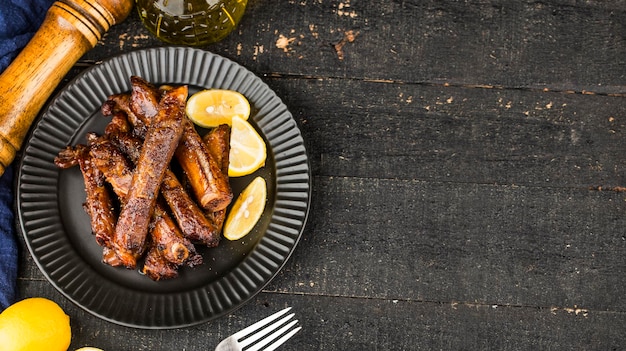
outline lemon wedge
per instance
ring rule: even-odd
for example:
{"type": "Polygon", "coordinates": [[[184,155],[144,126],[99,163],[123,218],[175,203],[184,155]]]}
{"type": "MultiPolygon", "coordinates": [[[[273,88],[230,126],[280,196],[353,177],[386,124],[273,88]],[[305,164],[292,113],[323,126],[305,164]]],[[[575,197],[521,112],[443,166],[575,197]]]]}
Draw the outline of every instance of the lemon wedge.
{"type": "Polygon", "coordinates": [[[232,119],[230,142],[229,161],[228,175],[231,177],[237,177],[250,174],[265,165],[267,155],[265,142],[250,123],[235,115],[232,119]]]}
{"type": "Polygon", "coordinates": [[[231,120],[234,115],[244,120],[248,120],[250,113],[250,105],[247,99],[241,93],[231,90],[217,89],[201,90],[193,95],[188,99],[186,106],[186,113],[190,120],[199,126],[206,128],[216,127],[222,124],[231,124],[231,120]]]}
{"type": "Polygon", "coordinates": [[[249,233],[254,227],[260,218],[264,210],[267,197],[267,188],[265,179],[261,177],[256,177],[240,194],[234,204],[225,222],[223,231],[224,237],[230,240],[239,240],[249,233]]]}

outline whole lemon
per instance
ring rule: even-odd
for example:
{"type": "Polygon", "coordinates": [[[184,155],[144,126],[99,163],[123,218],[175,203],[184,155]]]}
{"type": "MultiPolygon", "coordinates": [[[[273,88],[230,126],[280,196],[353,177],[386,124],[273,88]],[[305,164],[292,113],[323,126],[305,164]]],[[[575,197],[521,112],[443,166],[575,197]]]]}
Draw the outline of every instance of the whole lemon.
{"type": "Polygon", "coordinates": [[[71,331],[69,318],[58,304],[48,299],[38,298],[28,298],[11,305],[0,314],[0,351],[67,351],[71,341],[71,331]]]}

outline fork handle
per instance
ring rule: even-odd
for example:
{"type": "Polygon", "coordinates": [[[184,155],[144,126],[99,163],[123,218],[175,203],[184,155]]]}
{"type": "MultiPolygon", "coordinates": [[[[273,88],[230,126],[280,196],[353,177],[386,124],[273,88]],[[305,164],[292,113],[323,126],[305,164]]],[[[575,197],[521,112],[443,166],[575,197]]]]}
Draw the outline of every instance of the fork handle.
{"type": "Polygon", "coordinates": [[[39,111],[62,79],[83,54],[93,48],[111,26],[124,20],[129,14],[133,4],[132,0],[59,0],[50,7],[41,26],[30,41],[15,59],[0,76],[0,176],[4,173],[5,169],[11,164],[22,144],[27,132],[39,111]]]}

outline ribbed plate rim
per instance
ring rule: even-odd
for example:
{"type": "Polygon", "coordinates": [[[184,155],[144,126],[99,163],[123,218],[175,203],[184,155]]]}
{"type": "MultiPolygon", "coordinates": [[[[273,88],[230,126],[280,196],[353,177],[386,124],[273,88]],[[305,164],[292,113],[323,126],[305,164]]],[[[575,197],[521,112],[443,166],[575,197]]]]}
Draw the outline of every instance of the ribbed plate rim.
{"type": "Polygon", "coordinates": [[[311,177],[309,161],[302,136],[293,117],[283,102],[259,77],[232,60],[198,48],[170,46],[132,51],[112,57],[82,72],[62,89],[48,104],[27,136],[16,174],[16,204],[18,227],[35,262],[48,281],[64,296],[91,314],[115,324],[144,329],[166,329],[186,327],[210,321],[234,311],[255,296],[278,274],[297,246],[307,222],[311,199],[311,177]],[[80,256],[71,254],[73,249],[64,239],[58,206],[51,206],[59,201],[55,192],[59,171],[49,162],[66,142],[54,137],[54,133],[61,133],[71,139],[73,131],[104,101],[101,97],[126,91],[130,88],[128,77],[132,74],[141,76],[149,81],[192,85],[208,88],[230,88],[240,91],[260,108],[252,118],[268,142],[268,150],[281,149],[275,155],[275,201],[285,207],[273,208],[268,229],[247,257],[233,270],[216,281],[197,289],[180,294],[148,294],[117,287],[117,291],[106,291],[107,286],[117,286],[112,282],[104,281],[97,287],[85,283],[94,279],[93,272],[80,269],[80,256]],[[132,303],[143,298],[145,318],[129,318],[123,304],[118,307],[105,305],[107,301],[118,301],[121,297],[132,303]],[[274,127],[286,128],[286,138],[267,137],[274,127]],[[190,78],[189,69],[202,73],[190,78]],[[280,147],[287,142],[295,144],[284,150],[280,147]],[[200,311],[184,301],[190,301],[204,310],[200,311]],[[163,320],[165,315],[174,316],[173,320],[163,320]],[[69,112],[66,121],[59,114],[69,112]],[[94,86],[95,80],[103,85],[94,86]]]}

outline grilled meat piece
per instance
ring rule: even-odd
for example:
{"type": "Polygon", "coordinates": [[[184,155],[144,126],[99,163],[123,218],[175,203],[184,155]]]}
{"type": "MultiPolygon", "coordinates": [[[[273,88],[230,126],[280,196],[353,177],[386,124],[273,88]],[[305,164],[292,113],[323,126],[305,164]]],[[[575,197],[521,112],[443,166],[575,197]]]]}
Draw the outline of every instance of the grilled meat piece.
{"type": "MultiPolygon", "coordinates": [[[[230,150],[230,134],[231,130],[229,125],[223,124],[213,129],[203,137],[203,140],[207,146],[207,149],[210,155],[217,163],[220,167],[222,173],[228,181],[229,156],[230,150]]],[[[221,232],[226,216],[226,209],[212,212],[207,212],[207,216],[216,226],[217,230],[221,232]]]]}
{"type": "Polygon", "coordinates": [[[202,211],[189,196],[181,184],[172,172],[168,171],[165,176],[161,185],[161,193],[166,200],[185,236],[194,242],[198,242],[209,247],[214,247],[218,245],[220,240],[220,233],[216,225],[207,218],[202,211]]]}
{"type": "Polygon", "coordinates": [[[214,212],[226,209],[232,200],[233,196],[232,191],[227,176],[221,171],[221,167],[217,163],[210,155],[206,145],[195,129],[191,121],[185,119],[183,136],[175,154],[176,158],[181,166],[187,177],[197,200],[203,209],[210,212],[214,212]]]}
{"type": "Polygon", "coordinates": [[[206,214],[206,218],[211,222],[214,224],[216,231],[221,232],[226,218],[226,210],[224,209],[225,210],[221,210],[213,212],[207,212],[206,214]]]}
{"type": "Polygon", "coordinates": [[[123,112],[132,126],[133,134],[143,139],[146,135],[149,122],[144,116],[139,116],[134,113],[131,107],[131,94],[116,94],[110,96],[101,107],[101,112],[106,116],[112,116],[119,112],[123,112]]]}
{"type": "Polygon", "coordinates": [[[89,153],[88,147],[82,146],[77,146],[77,150],[78,162],[83,175],[85,185],[86,199],[84,206],[91,219],[91,227],[97,243],[101,246],[110,247],[116,221],[116,216],[111,196],[106,186],[104,175],[100,171],[93,163],[89,153]]]}
{"type": "Polygon", "coordinates": [[[146,275],[151,279],[155,281],[170,279],[178,277],[178,267],[174,264],[165,259],[161,253],[155,245],[152,245],[148,251],[146,255],[142,269],[142,273],[146,275]]]}
{"type": "Polygon", "coordinates": [[[105,135],[109,135],[115,133],[130,132],[132,129],[127,117],[126,113],[122,111],[115,111],[111,116],[111,120],[105,129],[105,135]]]}
{"type": "Polygon", "coordinates": [[[104,174],[107,181],[112,187],[114,191],[121,201],[124,200],[131,186],[133,174],[133,165],[108,139],[103,138],[91,144],[90,149],[90,154],[96,167],[104,174]]]}
{"type": "Polygon", "coordinates": [[[151,231],[152,240],[156,243],[155,247],[159,250],[160,254],[170,262],[177,265],[181,265],[186,261],[190,254],[188,247],[193,247],[189,242],[185,242],[179,229],[175,224],[169,215],[165,212],[165,208],[162,204],[158,204],[155,209],[154,216],[158,218],[154,221],[154,226],[151,231]]]}
{"type": "MultiPolygon", "coordinates": [[[[178,269],[179,267],[166,259],[161,253],[161,252],[153,242],[145,256],[144,263],[142,269],[142,273],[146,274],[151,280],[157,281],[175,278],[179,276],[178,269]]],[[[202,257],[198,254],[194,254],[185,262],[187,266],[193,267],[202,262],[202,257]]]]}
{"type": "MultiPolygon", "coordinates": [[[[186,86],[181,86],[167,93],[161,101],[158,113],[149,126],[137,165],[134,173],[130,190],[126,198],[117,223],[113,242],[118,254],[138,258],[143,251],[148,231],[148,226],[155,206],[159,188],[166,170],[178,145],[182,135],[185,118],[185,104],[188,92],[186,86]]],[[[132,264],[128,268],[135,268],[136,264],[132,264]]]]}
{"type": "Polygon", "coordinates": [[[217,163],[219,165],[222,172],[227,178],[228,174],[230,148],[230,136],[231,128],[226,123],[214,128],[202,138],[205,143],[206,143],[209,154],[217,163]]]}
{"type": "Polygon", "coordinates": [[[103,249],[102,262],[111,266],[115,267],[122,266],[122,262],[117,255],[113,249],[109,247],[104,247],[103,249]]]}
{"type": "Polygon", "coordinates": [[[161,98],[161,94],[157,88],[142,78],[137,76],[130,76],[131,87],[131,96],[130,107],[133,112],[143,120],[151,121],[154,117],[155,118],[159,110],[159,105],[161,98]]]}
{"type": "Polygon", "coordinates": [[[55,164],[61,168],[68,168],[74,165],[78,164],[83,176],[86,195],[86,202],[82,205],[90,219],[91,230],[95,237],[97,243],[104,248],[103,259],[106,257],[106,253],[112,244],[111,242],[114,232],[116,217],[112,198],[108,188],[106,187],[105,178],[101,171],[95,166],[89,152],[89,147],[84,145],[78,145],[75,147],[68,147],[60,152],[55,159],[55,164]]]}
{"type": "MultiPolygon", "coordinates": [[[[173,262],[167,256],[170,251],[168,250],[163,250],[161,243],[155,241],[156,237],[153,234],[148,251],[144,259],[144,264],[142,268],[142,273],[146,274],[149,278],[156,281],[178,277],[178,271],[179,265],[173,262]]],[[[202,263],[202,256],[194,251],[187,256],[184,262],[188,267],[193,267],[202,263]]],[[[170,229],[177,228],[175,225],[168,228],[164,228],[165,233],[170,229]]],[[[172,246],[178,245],[175,241],[172,246]]]]}
{"type": "Polygon", "coordinates": [[[112,238],[115,231],[115,222],[117,219],[113,206],[113,200],[105,183],[104,174],[95,166],[94,161],[89,152],[89,147],[83,145],[79,145],[74,148],[70,146],[62,150],[53,162],[60,168],[69,168],[79,164],[83,177],[87,196],[83,207],[89,216],[91,221],[91,231],[95,235],[96,241],[102,248],[102,262],[115,267],[121,265],[120,261],[112,248],[112,238]]]}
{"type": "Polygon", "coordinates": [[[61,150],[57,156],[55,157],[54,162],[56,166],[62,169],[68,169],[77,165],[78,165],[78,160],[75,148],[71,146],[67,146],[66,148],[61,150]]]}

